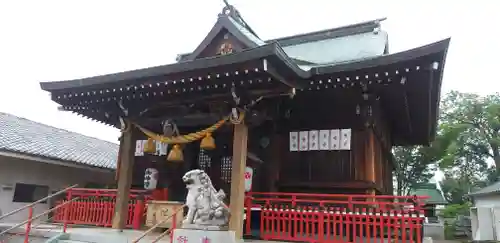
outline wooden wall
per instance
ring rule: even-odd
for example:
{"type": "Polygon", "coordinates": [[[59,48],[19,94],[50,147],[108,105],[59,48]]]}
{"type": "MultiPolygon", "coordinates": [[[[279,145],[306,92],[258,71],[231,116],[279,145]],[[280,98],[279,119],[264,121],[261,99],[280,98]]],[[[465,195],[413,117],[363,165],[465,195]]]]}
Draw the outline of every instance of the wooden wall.
{"type": "MultiPolygon", "coordinates": [[[[249,133],[248,151],[254,154],[265,162],[259,164],[247,160],[247,164],[254,168],[253,191],[270,191],[324,193],[366,193],[372,189],[376,189],[376,193],[383,194],[392,194],[392,165],[390,150],[390,132],[384,128],[385,122],[379,108],[374,110],[373,125],[366,126],[364,116],[357,113],[356,102],[345,102],[353,99],[343,99],[339,96],[334,100],[324,100],[324,98],[308,97],[297,98],[287,107],[293,107],[292,111],[288,116],[270,120],[258,125],[251,126],[249,133]],[[344,129],[351,128],[351,150],[335,151],[315,151],[289,152],[289,131],[332,129],[344,129]],[[307,107],[304,102],[315,103],[326,103],[330,105],[307,107]],[[264,140],[268,140],[268,144],[263,144],[264,140]]],[[[232,148],[232,130],[230,125],[213,134],[217,143],[217,149],[200,155],[199,142],[190,144],[190,149],[184,148],[185,162],[181,163],[167,162],[165,157],[151,156],[137,159],[134,171],[134,185],[142,186],[144,169],[151,166],[160,170],[160,186],[168,186],[172,193],[181,198],[185,190],[180,178],[186,171],[195,168],[203,169],[209,173],[217,189],[221,188],[229,194],[230,177],[230,163],[232,148]]],[[[184,134],[187,129],[181,129],[184,134]]]]}

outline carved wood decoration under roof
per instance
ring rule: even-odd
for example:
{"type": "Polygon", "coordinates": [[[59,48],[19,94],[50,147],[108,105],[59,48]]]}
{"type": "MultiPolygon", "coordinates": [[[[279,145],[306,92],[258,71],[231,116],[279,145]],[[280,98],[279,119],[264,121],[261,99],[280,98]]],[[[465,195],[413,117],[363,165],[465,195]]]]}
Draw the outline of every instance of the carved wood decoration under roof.
{"type": "Polygon", "coordinates": [[[225,1],[226,5],[218,16],[218,20],[212,29],[206,37],[190,55],[186,57],[183,61],[191,61],[196,59],[219,55],[224,55],[250,48],[258,47],[267,44],[261,40],[244,20],[238,10],[234,6],[230,5],[225,1]]]}
{"type": "MultiPolygon", "coordinates": [[[[178,125],[182,119],[196,120],[201,117],[210,118],[208,123],[218,119],[224,111],[211,109],[216,104],[226,110],[233,106],[233,91],[237,92],[245,104],[260,99],[263,104],[258,112],[266,113],[265,109],[278,103],[295,90],[297,94],[295,99],[289,102],[291,106],[308,106],[312,108],[322,104],[315,104],[303,97],[322,97],[327,103],[329,99],[343,99],[355,103],[362,99],[362,89],[366,89],[376,97],[385,113],[389,128],[393,135],[392,144],[419,144],[428,143],[434,135],[437,119],[441,80],[449,39],[444,40],[403,52],[372,57],[346,62],[330,64],[304,64],[289,56],[279,42],[266,43],[259,39],[242,19],[237,10],[227,5],[214,27],[204,40],[188,58],[178,63],[82,79],[41,83],[42,89],[51,92],[52,99],[61,105],[63,110],[72,111],[95,120],[117,127],[119,116],[145,120],[166,115],[179,118],[178,125]]],[[[379,23],[371,22],[344,29],[336,29],[327,33],[338,33],[351,34],[357,31],[366,35],[366,31],[378,27],[379,23]]],[[[289,44],[310,37],[302,36],[282,39],[283,44],[289,44]]],[[[313,35],[324,35],[316,31],[313,35]]]]}

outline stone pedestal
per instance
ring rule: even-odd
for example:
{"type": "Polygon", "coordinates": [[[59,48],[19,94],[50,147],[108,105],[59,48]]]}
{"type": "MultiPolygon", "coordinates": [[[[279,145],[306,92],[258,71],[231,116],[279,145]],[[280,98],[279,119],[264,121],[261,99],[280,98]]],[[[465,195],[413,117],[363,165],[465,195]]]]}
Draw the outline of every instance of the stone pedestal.
{"type": "Polygon", "coordinates": [[[197,243],[238,243],[241,241],[236,241],[235,236],[235,231],[213,230],[189,229],[178,228],[180,229],[174,229],[173,234],[173,239],[172,243],[192,243],[190,242],[197,243]]]}

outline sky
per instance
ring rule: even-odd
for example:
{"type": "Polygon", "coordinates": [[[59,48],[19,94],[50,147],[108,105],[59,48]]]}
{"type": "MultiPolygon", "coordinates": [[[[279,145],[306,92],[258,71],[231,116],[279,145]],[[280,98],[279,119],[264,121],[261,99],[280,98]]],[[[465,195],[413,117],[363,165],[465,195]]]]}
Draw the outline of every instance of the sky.
{"type": "MultiPolygon", "coordinates": [[[[119,132],[115,129],[57,109],[58,105],[51,101],[49,93],[40,90],[39,82],[74,79],[171,63],[175,61],[176,54],[193,51],[210,30],[223,6],[223,0],[156,0],[129,1],[125,0],[71,0],[0,1],[0,112],[6,112],[57,127],[117,143],[119,132]]],[[[495,74],[500,48],[496,34],[493,30],[498,28],[500,16],[495,12],[497,1],[481,0],[472,1],[432,0],[409,1],[405,0],[357,0],[343,1],[321,0],[295,1],[286,0],[227,0],[237,8],[250,26],[264,40],[330,28],[385,17],[381,28],[389,33],[390,52],[394,53],[452,37],[445,68],[442,93],[452,90],[485,94],[500,90],[500,83],[495,74]]]]}

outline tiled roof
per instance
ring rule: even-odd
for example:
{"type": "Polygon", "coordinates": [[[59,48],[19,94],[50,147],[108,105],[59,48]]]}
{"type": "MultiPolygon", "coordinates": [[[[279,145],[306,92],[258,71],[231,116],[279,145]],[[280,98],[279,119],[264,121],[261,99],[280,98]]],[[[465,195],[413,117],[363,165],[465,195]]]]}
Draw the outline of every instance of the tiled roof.
{"type": "Polygon", "coordinates": [[[494,183],[479,190],[469,194],[467,195],[471,196],[478,196],[492,194],[496,193],[500,193],[500,181],[494,183]]]}
{"type": "Polygon", "coordinates": [[[422,183],[415,186],[415,189],[411,190],[410,194],[413,195],[430,197],[424,200],[426,204],[430,204],[443,205],[448,204],[448,203],[443,196],[442,192],[437,187],[435,183],[422,183]]]}
{"type": "Polygon", "coordinates": [[[0,150],[20,153],[47,158],[82,164],[97,167],[115,169],[119,145],[117,144],[101,140],[65,130],[46,125],[23,118],[0,112],[0,150]]]}

